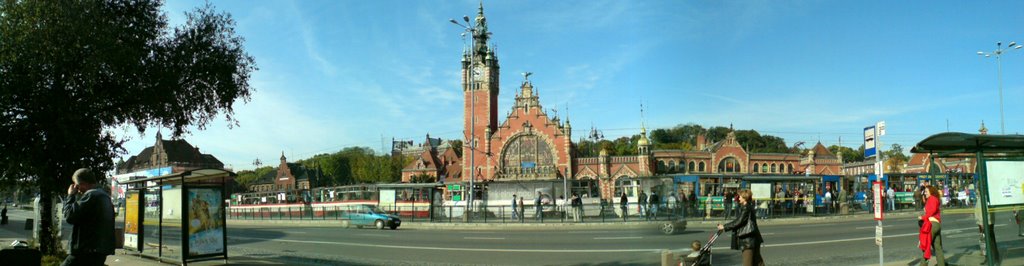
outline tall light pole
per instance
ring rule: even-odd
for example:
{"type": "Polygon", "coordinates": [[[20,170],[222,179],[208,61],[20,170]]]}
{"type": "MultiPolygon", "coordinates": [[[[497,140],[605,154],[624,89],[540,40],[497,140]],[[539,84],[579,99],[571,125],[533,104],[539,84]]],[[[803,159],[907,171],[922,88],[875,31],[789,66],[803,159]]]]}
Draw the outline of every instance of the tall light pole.
{"type": "MultiPolygon", "coordinates": [[[[470,157],[469,168],[470,181],[469,184],[469,192],[466,210],[464,217],[465,221],[469,221],[469,214],[472,208],[474,197],[474,185],[475,173],[474,164],[476,147],[475,138],[475,115],[471,112],[475,112],[475,92],[471,92],[471,109],[470,118],[470,134],[464,142],[464,146],[469,148],[472,152],[468,155],[470,157]]],[[[464,42],[466,33],[470,33],[471,38],[475,38],[475,27],[468,16],[463,16],[464,24],[460,23],[454,19],[448,20],[454,24],[461,27],[464,31],[461,35],[464,42]]],[[[472,65],[474,62],[475,51],[470,46],[470,55],[469,66],[464,67],[467,73],[467,77],[466,81],[467,89],[472,91],[474,88],[474,83],[472,65]]]]}
{"type": "Polygon", "coordinates": [[[1011,41],[1006,49],[1001,48],[1001,42],[997,42],[997,49],[991,53],[986,53],[982,51],[978,51],[977,53],[979,56],[990,57],[993,55],[995,56],[997,63],[997,75],[999,91],[1000,122],[1000,134],[1005,135],[1005,127],[1003,105],[1002,81],[1001,76],[1001,55],[1007,51],[1013,51],[1009,48],[1016,49],[1021,49],[1023,46],[1011,41]]]}

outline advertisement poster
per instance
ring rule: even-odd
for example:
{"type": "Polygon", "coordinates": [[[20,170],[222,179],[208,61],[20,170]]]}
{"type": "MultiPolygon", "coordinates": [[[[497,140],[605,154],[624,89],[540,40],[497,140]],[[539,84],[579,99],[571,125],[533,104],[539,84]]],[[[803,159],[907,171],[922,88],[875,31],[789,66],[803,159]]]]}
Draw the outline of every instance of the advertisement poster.
{"type": "Polygon", "coordinates": [[[986,165],[988,185],[988,192],[990,206],[1013,205],[1017,205],[1024,204],[1024,161],[987,161],[986,165]]]}
{"type": "Polygon", "coordinates": [[[224,239],[223,208],[221,198],[221,190],[218,188],[190,188],[188,191],[188,234],[189,256],[197,256],[213,254],[221,254],[226,252],[224,239]]]}
{"type": "Polygon", "coordinates": [[[139,205],[141,197],[139,191],[135,190],[127,192],[125,204],[125,210],[124,245],[125,249],[140,250],[138,238],[139,235],[140,225],[139,205]]]}

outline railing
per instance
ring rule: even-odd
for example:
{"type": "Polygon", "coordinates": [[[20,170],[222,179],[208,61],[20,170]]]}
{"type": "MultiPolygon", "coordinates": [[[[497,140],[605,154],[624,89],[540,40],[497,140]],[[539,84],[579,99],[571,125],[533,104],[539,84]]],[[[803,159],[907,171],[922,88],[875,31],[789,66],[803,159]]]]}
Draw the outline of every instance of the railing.
{"type": "MultiPolygon", "coordinates": [[[[465,206],[408,206],[380,207],[384,211],[398,216],[405,222],[437,222],[446,223],[457,222],[486,223],[583,223],[637,221],[664,221],[681,219],[696,220],[722,220],[733,217],[737,214],[739,205],[735,203],[728,207],[716,204],[710,210],[703,204],[691,204],[685,202],[677,204],[661,204],[657,206],[641,206],[636,203],[630,203],[624,208],[618,204],[586,204],[582,207],[543,205],[539,212],[536,207],[530,205],[515,210],[510,206],[476,206],[474,211],[468,211],[465,206]]],[[[845,204],[814,204],[792,198],[768,201],[767,208],[758,201],[754,203],[760,219],[838,216],[871,213],[871,202],[850,200],[845,204]]],[[[270,206],[271,207],[228,209],[228,218],[239,220],[343,220],[344,206],[308,206],[303,208],[270,206]]],[[[912,203],[898,202],[895,209],[902,212],[919,211],[912,203]]],[[[942,208],[972,208],[970,203],[951,202],[942,208]]],[[[886,212],[890,212],[888,202],[884,206],[886,212]]]]}

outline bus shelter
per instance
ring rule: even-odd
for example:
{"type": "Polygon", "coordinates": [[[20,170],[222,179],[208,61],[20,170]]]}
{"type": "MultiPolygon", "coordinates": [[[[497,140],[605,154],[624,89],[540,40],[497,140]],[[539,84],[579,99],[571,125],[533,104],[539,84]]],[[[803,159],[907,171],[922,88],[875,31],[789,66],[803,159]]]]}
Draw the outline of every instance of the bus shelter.
{"type": "Polygon", "coordinates": [[[225,201],[227,194],[225,184],[229,177],[234,177],[235,173],[220,169],[200,169],[154,177],[131,180],[121,183],[127,185],[124,226],[124,250],[162,262],[169,262],[186,265],[190,262],[208,260],[223,259],[226,264],[227,256],[225,201]]]}
{"type": "MultiPolygon", "coordinates": [[[[1024,172],[1024,135],[983,135],[949,132],[932,135],[926,138],[913,147],[911,153],[930,153],[933,165],[936,157],[953,158],[973,158],[977,162],[976,167],[975,185],[978,191],[978,204],[982,213],[990,213],[999,209],[1011,208],[1017,206],[1024,206],[1024,176],[1020,175],[1024,172]]],[[[994,237],[993,227],[984,226],[985,246],[986,261],[988,265],[997,265],[998,258],[992,255],[998,251],[994,237]]],[[[981,215],[983,224],[989,224],[989,215],[981,215]]],[[[931,167],[932,175],[938,174],[938,169],[931,167]]]]}

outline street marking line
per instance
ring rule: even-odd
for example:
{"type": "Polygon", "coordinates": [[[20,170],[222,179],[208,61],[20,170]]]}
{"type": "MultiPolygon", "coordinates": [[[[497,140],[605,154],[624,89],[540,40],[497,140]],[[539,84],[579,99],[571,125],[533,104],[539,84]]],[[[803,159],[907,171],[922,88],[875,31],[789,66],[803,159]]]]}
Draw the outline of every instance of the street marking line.
{"type": "Polygon", "coordinates": [[[283,233],[292,234],[306,234],[309,232],[297,231],[286,231],[283,233]]]}
{"type": "Polygon", "coordinates": [[[592,239],[599,240],[614,240],[631,239],[642,239],[642,237],[596,237],[592,239]]]}
{"type": "Polygon", "coordinates": [[[502,237],[464,237],[464,239],[468,239],[485,240],[503,240],[506,238],[502,237]]]}
{"type": "Polygon", "coordinates": [[[604,233],[621,232],[619,231],[569,231],[565,233],[572,234],[578,234],[595,233],[604,233]]]}
{"type": "Polygon", "coordinates": [[[373,234],[355,234],[358,235],[363,236],[380,237],[392,237],[391,235],[373,234]]]}
{"type": "MultiPolygon", "coordinates": [[[[857,227],[854,229],[872,229],[878,227],[876,226],[868,226],[864,227],[857,227]]],[[[883,228],[888,227],[892,227],[892,225],[883,225],[883,228]]]]}

